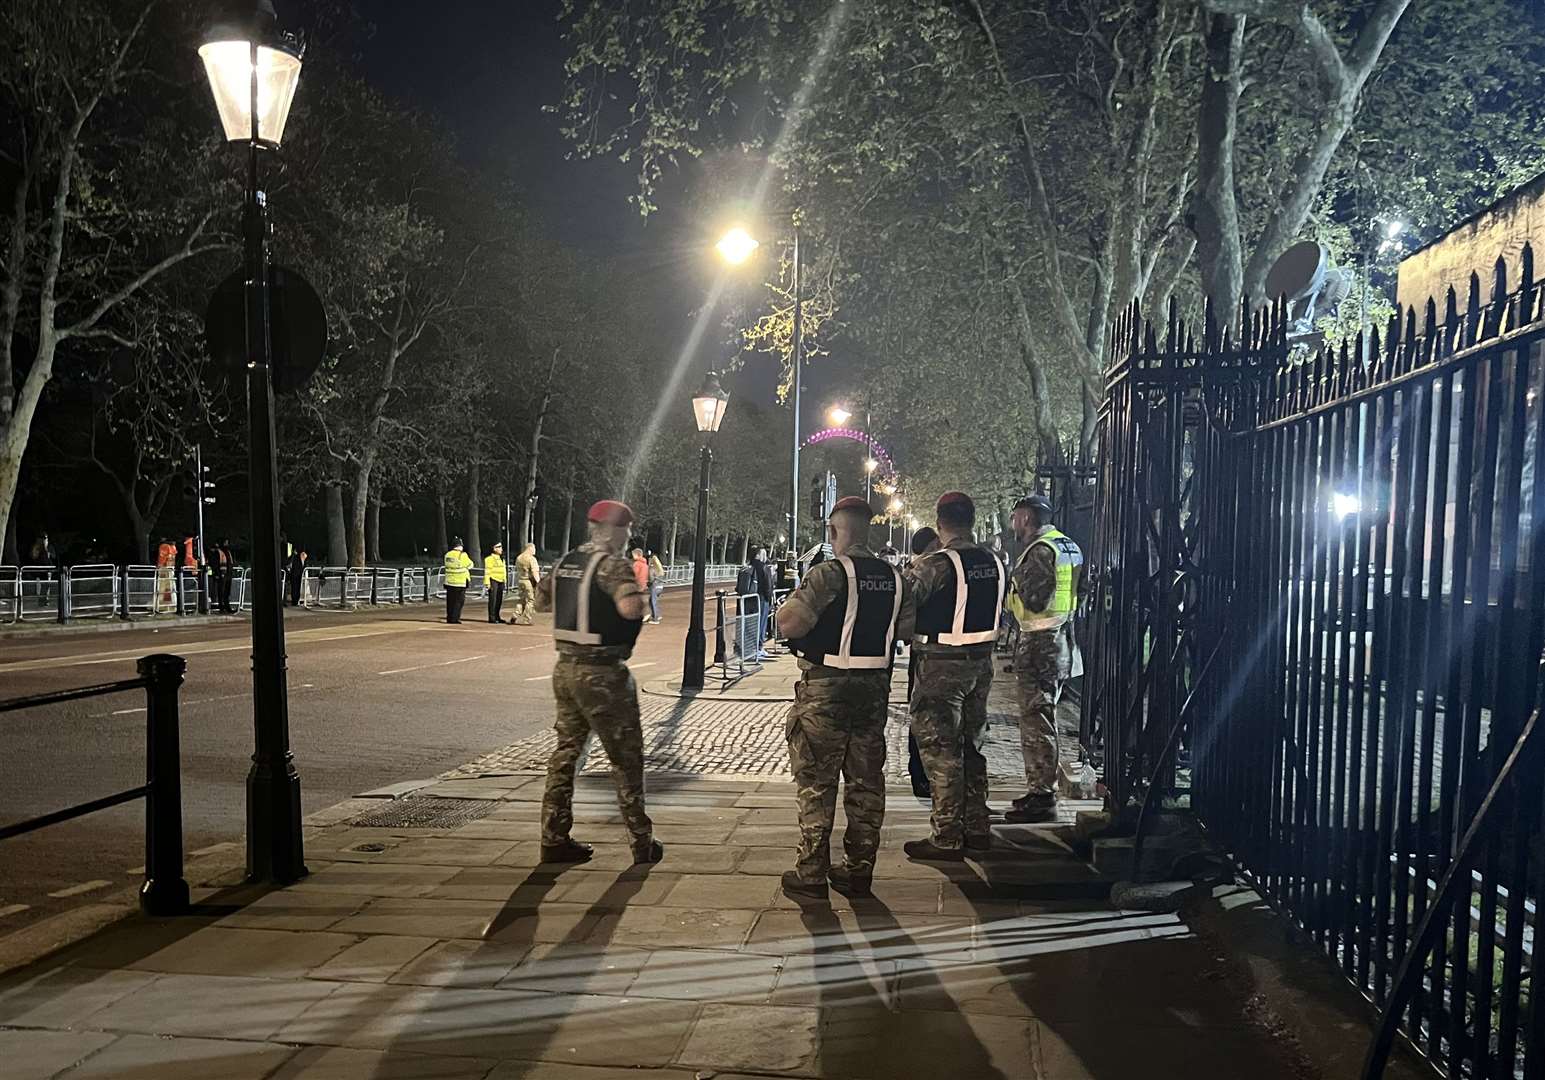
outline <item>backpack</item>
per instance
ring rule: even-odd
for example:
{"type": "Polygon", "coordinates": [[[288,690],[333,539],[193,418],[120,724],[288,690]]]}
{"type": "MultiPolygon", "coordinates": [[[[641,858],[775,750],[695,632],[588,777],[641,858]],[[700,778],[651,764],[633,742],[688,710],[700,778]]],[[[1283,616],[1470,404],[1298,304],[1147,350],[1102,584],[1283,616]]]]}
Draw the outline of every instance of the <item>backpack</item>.
{"type": "Polygon", "coordinates": [[[752,566],[748,565],[741,568],[736,578],[736,592],[740,595],[756,594],[758,591],[755,578],[755,573],[752,566]]]}

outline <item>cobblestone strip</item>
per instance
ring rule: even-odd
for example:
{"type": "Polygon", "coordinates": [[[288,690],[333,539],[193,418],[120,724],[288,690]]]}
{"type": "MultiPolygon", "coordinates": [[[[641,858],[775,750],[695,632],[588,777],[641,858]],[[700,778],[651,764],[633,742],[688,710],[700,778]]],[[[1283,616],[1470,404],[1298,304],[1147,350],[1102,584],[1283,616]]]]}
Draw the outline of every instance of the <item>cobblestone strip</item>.
{"type": "MultiPolygon", "coordinates": [[[[789,703],[716,702],[646,698],[640,703],[646,770],[716,776],[751,776],[771,780],[790,779],[785,734],[789,703]]],[[[544,770],[555,743],[555,735],[548,730],[494,752],[443,775],[444,779],[468,778],[493,773],[544,770]]],[[[1023,778],[1023,769],[1016,724],[1012,715],[993,715],[984,752],[992,779],[1012,782],[1023,778]]],[[[887,727],[887,777],[901,781],[907,777],[907,715],[904,707],[892,706],[887,727]]],[[[593,740],[581,770],[585,774],[605,773],[610,768],[603,749],[593,740]]]]}

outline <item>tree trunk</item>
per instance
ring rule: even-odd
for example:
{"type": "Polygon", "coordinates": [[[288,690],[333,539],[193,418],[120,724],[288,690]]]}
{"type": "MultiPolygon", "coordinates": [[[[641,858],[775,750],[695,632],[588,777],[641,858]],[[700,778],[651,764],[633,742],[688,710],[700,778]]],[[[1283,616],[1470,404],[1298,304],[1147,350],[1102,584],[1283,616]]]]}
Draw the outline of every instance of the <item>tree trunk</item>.
{"type": "Polygon", "coordinates": [[[674,565],[676,561],[679,522],[677,517],[673,513],[667,542],[667,565],[674,565]]]}
{"type": "Polygon", "coordinates": [[[328,553],[326,565],[337,567],[350,565],[346,533],[346,526],[343,493],[343,483],[341,477],[336,477],[326,485],[326,503],[328,542],[328,553]]]}
{"type": "Polygon", "coordinates": [[[468,466],[466,501],[466,547],[474,562],[480,561],[484,553],[481,540],[480,519],[480,464],[474,461],[468,466]]]}
{"type": "Polygon", "coordinates": [[[535,537],[533,542],[537,544],[538,550],[548,550],[547,539],[547,516],[546,512],[548,499],[544,498],[539,501],[536,511],[535,537]]]}
{"type": "Polygon", "coordinates": [[[370,504],[370,467],[362,464],[355,472],[350,511],[348,539],[348,548],[354,560],[349,565],[360,567],[366,566],[367,552],[367,521],[370,504]]]}
{"type": "Polygon", "coordinates": [[[745,564],[749,562],[750,554],[750,536],[745,534],[742,538],[742,542],[740,563],[745,564]]]}
{"type": "Polygon", "coordinates": [[[439,486],[436,493],[435,538],[435,556],[443,556],[449,548],[444,488],[443,481],[439,486]]]}
{"type": "Polygon", "coordinates": [[[381,499],[379,493],[372,495],[369,501],[366,521],[365,536],[366,557],[369,564],[378,566],[382,561],[380,551],[380,521],[381,499]]]}
{"type": "Polygon", "coordinates": [[[573,496],[570,494],[565,497],[564,504],[565,511],[562,537],[561,550],[566,553],[571,550],[572,530],[574,515],[573,496]]]}
{"type": "Polygon", "coordinates": [[[1218,13],[1208,18],[1206,34],[1206,64],[1198,110],[1198,187],[1195,216],[1200,274],[1204,292],[1219,323],[1229,322],[1239,302],[1243,281],[1243,261],[1235,179],[1235,141],[1238,108],[1242,87],[1242,57],[1244,42],[1244,19],[1234,15],[1218,13]]]}
{"type": "Polygon", "coordinates": [[[533,536],[533,501],[535,497],[539,475],[538,471],[542,434],[546,416],[552,401],[552,385],[560,350],[554,348],[540,407],[534,422],[529,448],[528,466],[524,487],[522,506],[521,533],[522,543],[535,542],[539,549],[543,548],[545,537],[540,541],[533,536]]]}
{"type": "Polygon", "coordinates": [[[16,532],[16,517],[12,515],[7,519],[3,534],[3,545],[0,545],[0,564],[18,565],[20,561],[16,532]]]}

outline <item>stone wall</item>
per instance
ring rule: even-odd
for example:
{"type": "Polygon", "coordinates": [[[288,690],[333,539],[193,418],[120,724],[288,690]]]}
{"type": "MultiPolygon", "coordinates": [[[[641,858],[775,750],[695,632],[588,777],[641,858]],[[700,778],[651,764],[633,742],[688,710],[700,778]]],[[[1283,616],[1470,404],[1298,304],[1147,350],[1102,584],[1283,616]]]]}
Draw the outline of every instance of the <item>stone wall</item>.
{"type": "Polygon", "coordinates": [[[1535,256],[1535,276],[1538,281],[1545,267],[1540,261],[1545,258],[1545,173],[1506,197],[1452,230],[1449,234],[1405,258],[1398,267],[1397,302],[1402,307],[1417,307],[1418,319],[1429,296],[1435,301],[1441,320],[1447,288],[1454,287],[1461,311],[1465,306],[1471,271],[1481,276],[1483,302],[1490,298],[1490,270],[1499,256],[1506,261],[1510,286],[1515,282],[1524,243],[1531,243],[1535,256]]]}

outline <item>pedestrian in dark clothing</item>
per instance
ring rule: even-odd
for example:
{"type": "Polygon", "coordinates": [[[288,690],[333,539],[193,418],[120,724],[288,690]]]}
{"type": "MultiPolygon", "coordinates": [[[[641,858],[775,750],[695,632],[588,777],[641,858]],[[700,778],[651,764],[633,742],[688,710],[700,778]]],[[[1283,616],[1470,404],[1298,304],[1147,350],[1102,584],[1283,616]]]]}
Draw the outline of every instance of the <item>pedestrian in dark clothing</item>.
{"type": "Polygon", "coordinates": [[[226,614],[234,614],[231,601],[234,573],[234,562],[228,540],[222,538],[216,544],[211,557],[214,599],[219,611],[226,614]]]}
{"type": "MultiPolygon", "coordinates": [[[[915,736],[909,729],[908,736],[908,770],[914,794],[917,798],[931,798],[931,788],[921,760],[915,736]]],[[[914,534],[910,548],[915,559],[938,549],[939,544],[937,532],[932,527],[923,527],[914,534]]],[[[910,703],[917,667],[917,657],[914,651],[909,653],[907,684],[907,697],[910,703]]]]}
{"type": "Polygon", "coordinates": [[[774,581],[772,568],[768,561],[767,549],[758,548],[752,565],[755,572],[757,594],[760,599],[763,617],[762,638],[765,642],[773,633],[773,613],[774,581]]]}
{"type": "Polygon", "coordinates": [[[299,606],[301,602],[305,567],[308,560],[308,553],[304,547],[296,546],[285,568],[290,596],[289,602],[291,606],[299,606]]]}

